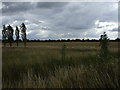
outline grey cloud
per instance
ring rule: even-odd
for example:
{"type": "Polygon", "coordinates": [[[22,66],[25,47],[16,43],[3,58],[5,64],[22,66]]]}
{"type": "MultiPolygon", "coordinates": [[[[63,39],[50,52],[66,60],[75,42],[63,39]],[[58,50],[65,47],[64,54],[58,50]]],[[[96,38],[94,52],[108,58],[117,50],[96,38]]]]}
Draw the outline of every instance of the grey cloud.
{"type": "MultiPolygon", "coordinates": [[[[106,17],[102,17],[105,15],[109,12],[110,12],[110,3],[102,4],[104,3],[71,3],[67,5],[63,11],[63,12],[57,14],[53,17],[57,17],[55,18],[54,19],[55,23],[55,27],[57,24],[57,26],[61,26],[60,25],[69,29],[77,30],[81,30],[91,28],[94,26],[95,21],[100,19],[101,20],[105,20],[105,22],[107,18],[105,18],[110,16],[107,15],[106,17]],[[108,5],[107,7],[109,8],[106,8],[106,6],[107,4],[108,5]],[[107,9],[108,11],[106,11],[107,9]],[[106,10],[103,10],[104,9],[106,10]]],[[[113,16],[113,17],[117,18],[114,15],[116,15],[115,12],[113,16]]],[[[109,19],[111,20],[110,17],[109,19]]]]}
{"type": "Polygon", "coordinates": [[[61,9],[58,9],[56,10],[57,7],[60,8],[64,7],[68,2],[51,2],[53,3],[49,2],[31,2],[33,3],[29,2],[3,2],[2,5],[3,3],[2,14],[5,15],[11,15],[21,13],[19,12],[24,12],[25,14],[25,11],[29,10],[33,9],[32,10],[37,8],[44,9],[50,9],[54,8],[56,11],[56,12],[61,9]]]}
{"type": "Polygon", "coordinates": [[[102,26],[97,26],[97,28],[105,28],[102,26]]]}
{"type": "MultiPolygon", "coordinates": [[[[117,22],[117,9],[111,9],[114,7],[110,7],[114,4],[112,3],[95,3],[91,2],[87,3],[82,2],[74,2],[68,3],[64,2],[40,2],[32,3],[28,2],[24,3],[18,2],[16,3],[4,3],[5,6],[9,6],[9,8],[8,9],[4,7],[3,10],[3,15],[5,15],[3,19],[3,23],[6,24],[10,23],[11,25],[16,20],[19,22],[14,25],[18,25],[22,23],[23,21],[28,26],[27,29],[29,32],[31,29],[32,33],[28,34],[29,38],[31,39],[36,38],[34,39],[39,39],[43,38],[45,39],[50,38],[48,39],[65,38],[82,38],[85,31],[90,33],[86,34],[90,37],[97,37],[98,35],[97,33],[97,36],[92,29],[95,28],[95,24],[96,20],[102,21],[106,21],[117,22]],[[35,35],[40,32],[38,31],[41,29],[46,30],[49,32],[52,32],[46,37],[42,37],[42,35],[35,35]],[[49,29],[43,28],[45,27],[49,27],[49,29]],[[91,33],[89,31],[90,29],[93,33],[91,33]],[[28,22],[25,22],[25,20],[28,20],[28,22]],[[68,34],[68,33],[72,33],[73,34],[68,34]],[[11,12],[9,11],[12,10],[11,12]],[[13,4],[13,6],[11,5],[13,4]],[[92,34],[94,33],[94,35],[92,34]],[[44,22],[41,22],[42,21],[44,22]],[[64,35],[61,35],[62,34],[64,35]]],[[[100,28],[102,27],[97,27],[100,28]]]]}
{"type": "Polygon", "coordinates": [[[112,32],[116,32],[117,31],[118,33],[118,28],[112,28],[114,29],[108,31],[112,32]]]}
{"type": "Polygon", "coordinates": [[[38,2],[37,5],[38,8],[50,9],[55,8],[59,8],[63,7],[67,4],[69,3],[67,2],[51,2],[53,3],[49,2],[38,2]]]}
{"type": "Polygon", "coordinates": [[[2,5],[3,3],[2,7],[3,5],[2,12],[3,16],[6,15],[12,15],[17,14],[21,12],[22,12],[26,13],[24,12],[34,7],[32,5],[30,2],[3,2],[2,5]]]}

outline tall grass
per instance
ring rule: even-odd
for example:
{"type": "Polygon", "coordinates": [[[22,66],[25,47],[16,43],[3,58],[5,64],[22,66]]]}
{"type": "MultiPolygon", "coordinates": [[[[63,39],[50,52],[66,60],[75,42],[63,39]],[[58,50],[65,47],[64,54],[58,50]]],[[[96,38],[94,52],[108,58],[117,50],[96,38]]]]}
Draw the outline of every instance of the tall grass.
{"type": "MultiPolygon", "coordinates": [[[[43,43],[38,44],[37,42],[35,45],[37,45],[36,47],[32,47],[31,45],[35,46],[33,42],[29,44],[30,47],[27,46],[26,48],[22,47],[18,47],[18,48],[14,47],[10,48],[9,47],[3,48],[3,62],[3,71],[2,76],[3,88],[115,88],[119,87],[118,76],[117,64],[118,62],[117,50],[112,52],[112,48],[110,54],[108,58],[99,58],[99,46],[98,48],[96,44],[95,47],[91,44],[94,47],[78,47],[79,43],[64,43],[67,46],[63,46],[62,47],[63,43],[55,43],[49,43],[46,45],[43,43]],[[41,46],[44,45],[44,48],[41,46]]],[[[85,46],[90,45],[90,43],[85,43],[85,46]]]]}

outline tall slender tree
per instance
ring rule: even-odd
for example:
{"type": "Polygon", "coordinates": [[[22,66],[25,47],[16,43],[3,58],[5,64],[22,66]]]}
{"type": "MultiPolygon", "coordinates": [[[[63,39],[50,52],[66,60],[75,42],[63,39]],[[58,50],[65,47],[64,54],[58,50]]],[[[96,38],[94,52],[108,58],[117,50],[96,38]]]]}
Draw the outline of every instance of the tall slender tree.
{"type": "Polygon", "coordinates": [[[100,46],[99,44],[100,48],[100,51],[101,57],[106,57],[108,54],[108,52],[109,40],[107,36],[106,32],[104,32],[103,35],[100,36],[100,46]]]}
{"type": "Polygon", "coordinates": [[[17,26],[16,27],[15,33],[16,37],[17,46],[18,48],[19,40],[19,30],[17,26]]]}
{"type": "Polygon", "coordinates": [[[14,32],[13,28],[9,25],[8,27],[7,25],[7,31],[8,39],[10,46],[11,47],[12,47],[13,37],[13,32],[14,32]]]}
{"type": "Polygon", "coordinates": [[[21,33],[22,37],[22,39],[24,43],[25,48],[26,46],[26,40],[27,42],[26,33],[26,29],[27,29],[24,23],[22,23],[20,27],[22,35],[21,33]]]}
{"type": "Polygon", "coordinates": [[[6,41],[7,37],[6,32],[6,27],[7,26],[3,25],[2,36],[2,41],[3,39],[4,48],[6,45],[6,41]]]}

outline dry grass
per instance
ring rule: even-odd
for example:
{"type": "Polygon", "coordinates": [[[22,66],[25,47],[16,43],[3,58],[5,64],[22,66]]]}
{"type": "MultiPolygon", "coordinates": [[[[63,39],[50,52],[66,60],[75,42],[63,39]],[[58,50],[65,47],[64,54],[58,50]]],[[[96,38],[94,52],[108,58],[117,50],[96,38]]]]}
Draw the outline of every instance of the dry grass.
{"type": "Polygon", "coordinates": [[[20,46],[22,47],[15,47],[15,46],[11,48],[9,47],[3,48],[2,52],[3,54],[2,58],[3,70],[3,88],[115,88],[119,87],[117,65],[118,61],[117,50],[118,52],[117,44],[119,43],[110,43],[110,53],[108,58],[102,58],[98,57],[99,53],[99,46],[98,48],[99,43],[97,42],[82,42],[84,43],[78,42],[42,42],[40,43],[28,43],[26,48],[24,48],[21,43],[20,46]],[[66,59],[62,60],[62,45],[66,44],[65,53],[65,58],[66,59]]]}

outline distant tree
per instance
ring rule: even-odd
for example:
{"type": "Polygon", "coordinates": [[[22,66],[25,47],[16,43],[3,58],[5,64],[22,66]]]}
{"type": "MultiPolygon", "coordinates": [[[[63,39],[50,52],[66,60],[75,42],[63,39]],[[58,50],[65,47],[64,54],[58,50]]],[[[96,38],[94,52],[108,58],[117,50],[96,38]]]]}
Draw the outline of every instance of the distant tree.
{"type": "Polygon", "coordinates": [[[19,30],[17,26],[16,27],[15,33],[16,37],[17,46],[18,48],[19,38],[19,30]]]}
{"type": "Polygon", "coordinates": [[[88,39],[86,39],[86,41],[91,41],[88,39]]]}
{"type": "Polygon", "coordinates": [[[2,39],[4,44],[4,48],[6,45],[6,41],[7,37],[6,32],[6,28],[4,24],[3,26],[2,35],[2,39]]]}
{"type": "Polygon", "coordinates": [[[80,39],[75,39],[75,41],[80,41],[80,39]]]}
{"type": "Polygon", "coordinates": [[[86,40],[82,39],[82,43],[83,42],[86,40]]]}
{"type": "Polygon", "coordinates": [[[120,41],[120,38],[116,38],[115,41],[120,41]]]}
{"type": "Polygon", "coordinates": [[[106,32],[104,32],[103,35],[100,36],[100,46],[99,44],[100,48],[100,51],[101,57],[104,57],[108,55],[108,50],[109,40],[107,36],[106,32]]]}
{"type": "Polygon", "coordinates": [[[69,39],[65,40],[68,42],[71,40],[69,39]]]}
{"type": "Polygon", "coordinates": [[[26,40],[27,42],[26,33],[26,29],[27,29],[24,23],[22,23],[20,27],[22,35],[21,33],[22,37],[22,39],[24,43],[24,46],[26,46],[26,40]]]}
{"type": "Polygon", "coordinates": [[[7,25],[7,35],[10,46],[11,48],[12,45],[13,40],[14,42],[13,37],[13,32],[14,32],[13,28],[9,25],[8,27],[7,25]]]}

